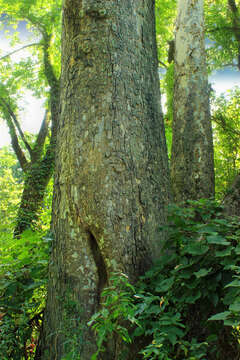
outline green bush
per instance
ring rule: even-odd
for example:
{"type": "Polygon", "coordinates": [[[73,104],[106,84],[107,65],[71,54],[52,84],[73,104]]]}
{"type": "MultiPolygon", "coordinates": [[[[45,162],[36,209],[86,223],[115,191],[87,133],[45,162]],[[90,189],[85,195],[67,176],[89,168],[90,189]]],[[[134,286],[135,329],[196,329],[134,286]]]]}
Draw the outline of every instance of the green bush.
{"type": "Polygon", "coordinates": [[[208,200],[202,200],[197,202],[189,201],[186,207],[171,206],[169,210],[169,224],[167,228],[169,236],[164,248],[165,253],[149,272],[145,274],[134,288],[124,279],[124,275],[115,277],[115,281],[102,293],[105,299],[102,310],[94,315],[90,324],[98,335],[98,351],[91,359],[96,359],[100,351],[104,351],[104,341],[108,341],[107,334],[113,331],[119,334],[123,341],[130,343],[138,336],[144,336],[151,339],[148,345],[139,351],[143,359],[170,360],[174,359],[189,360],[202,360],[239,359],[240,353],[239,345],[240,303],[240,263],[239,259],[240,249],[239,234],[240,236],[239,219],[227,219],[223,217],[221,207],[216,202],[208,200]],[[130,331],[132,323],[136,329],[130,331]],[[124,329],[118,324],[126,324],[124,329]],[[117,299],[113,307],[113,299],[117,299]]]}
{"type": "Polygon", "coordinates": [[[0,255],[1,259],[0,272],[0,352],[2,360],[10,360],[33,359],[36,344],[40,328],[45,297],[47,277],[47,268],[50,238],[41,234],[28,230],[18,239],[14,239],[11,234],[3,234],[0,238],[0,255]]]}

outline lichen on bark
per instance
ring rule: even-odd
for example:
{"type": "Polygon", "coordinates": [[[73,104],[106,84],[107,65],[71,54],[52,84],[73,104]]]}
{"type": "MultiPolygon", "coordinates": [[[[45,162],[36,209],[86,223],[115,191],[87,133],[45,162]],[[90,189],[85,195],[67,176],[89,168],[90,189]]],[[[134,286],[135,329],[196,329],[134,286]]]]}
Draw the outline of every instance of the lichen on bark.
{"type": "Polygon", "coordinates": [[[178,14],[176,26],[174,66],[174,88],[173,111],[173,133],[171,167],[171,174],[174,196],[176,201],[179,202],[189,199],[209,198],[214,196],[214,176],[213,145],[209,103],[209,92],[205,52],[203,0],[179,0],[178,5],[178,14]]]}

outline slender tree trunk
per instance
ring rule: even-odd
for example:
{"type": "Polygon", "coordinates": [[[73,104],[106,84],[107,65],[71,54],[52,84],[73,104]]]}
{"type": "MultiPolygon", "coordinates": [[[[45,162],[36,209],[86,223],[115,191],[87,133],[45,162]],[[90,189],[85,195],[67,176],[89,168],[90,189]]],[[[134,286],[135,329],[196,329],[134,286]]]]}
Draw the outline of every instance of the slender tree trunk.
{"type": "Polygon", "coordinates": [[[41,128],[34,147],[31,151],[31,160],[28,165],[28,168],[26,172],[26,178],[18,212],[17,222],[13,235],[18,236],[25,230],[33,225],[34,221],[38,220],[39,216],[39,211],[41,208],[47,186],[53,174],[55,161],[55,157],[57,134],[57,130],[59,118],[59,79],[57,79],[54,73],[53,66],[51,63],[49,53],[49,48],[51,39],[51,35],[45,35],[43,36],[44,40],[44,60],[43,58],[45,75],[50,88],[50,97],[49,101],[51,117],[51,135],[49,144],[46,151],[45,156],[42,156],[44,144],[46,139],[46,132],[44,127],[41,128]]]}
{"type": "MultiPolygon", "coordinates": [[[[58,136],[53,217],[53,228],[54,236],[47,304],[45,315],[43,336],[39,358],[43,360],[60,359],[74,349],[81,360],[89,360],[96,349],[96,338],[87,326],[87,322],[100,305],[100,293],[107,284],[114,259],[118,267],[128,275],[131,281],[135,281],[160,255],[163,236],[159,231],[159,225],[165,223],[165,206],[169,198],[169,177],[167,155],[160,101],[157,54],[155,36],[154,9],[154,1],[111,0],[107,1],[79,0],[65,0],[63,7],[63,26],[61,104],[61,116],[58,136]]],[[[120,359],[119,351],[112,347],[100,357],[103,359],[120,359]]],[[[135,360],[135,354],[129,357],[135,360]]],[[[71,359],[75,359],[72,352],[71,359]]]]}
{"type": "MultiPolygon", "coordinates": [[[[47,186],[53,174],[55,159],[55,154],[57,130],[59,111],[59,95],[57,95],[51,107],[53,116],[52,117],[52,125],[50,142],[45,155],[42,159],[42,153],[41,146],[38,147],[38,142],[36,141],[35,147],[33,150],[33,156],[31,162],[29,162],[27,171],[26,172],[26,178],[18,211],[16,226],[14,230],[14,236],[19,236],[25,230],[33,225],[39,218],[39,212],[42,206],[47,186]]],[[[41,141],[40,137],[41,135],[39,132],[39,141],[41,141]]],[[[42,145],[44,145],[45,139],[42,145]]]]}
{"type": "Polygon", "coordinates": [[[23,233],[23,231],[32,226],[39,218],[39,212],[41,209],[45,194],[47,186],[53,174],[54,164],[54,148],[52,154],[47,157],[43,160],[37,161],[32,164],[30,168],[27,172],[26,178],[20,204],[18,211],[17,222],[16,226],[14,230],[14,236],[18,236],[23,233]]]}
{"type": "Polygon", "coordinates": [[[225,213],[226,214],[230,216],[236,216],[240,217],[240,174],[238,174],[234,180],[234,181],[223,200],[223,204],[225,213]]]}
{"type": "Polygon", "coordinates": [[[179,202],[189,199],[209,198],[214,196],[214,170],[212,133],[210,117],[208,82],[206,64],[205,60],[203,0],[179,0],[175,42],[175,55],[174,59],[175,65],[174,105],[172,153],[171,166],[171,175],[175,200],[179,202]]]}

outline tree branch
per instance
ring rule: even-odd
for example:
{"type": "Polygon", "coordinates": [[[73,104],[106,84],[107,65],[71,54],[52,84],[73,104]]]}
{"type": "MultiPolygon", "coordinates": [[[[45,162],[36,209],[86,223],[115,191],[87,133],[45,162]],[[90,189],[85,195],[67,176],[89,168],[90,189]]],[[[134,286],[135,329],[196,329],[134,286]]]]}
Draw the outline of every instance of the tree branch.
{"type": "MultiPolygon", "coordinates": [[[[51,120],[52,124],[51,131],[51,136],[49,149],[53,149],[50,151],[55,152],[55,148],[56,142],[56,136],[58,123],[59,113],[59,81],[56,76],[54,72],[53,66],[50,60],[49,51],[51,37],[51,33],[50,35],[45,32],[43,35],[44,45],[43,49],[44,53],[44,72],[50,87],[50,102],[51,120]]],[[[47,159],[49,155],[48,153],[47,153],[46,154],[47,159]]]]}
{"type": "Polygon", "coordinates": [[[11,106],[7,103],[5,99],[1,98],[2,103],[4,104],[15,125],[18,130],[19,134],[21,137],[30,155],[31,158],[32,156],[32,149],[26,139],[19,123],[16,116],[11,108],[11,106]]]}
{"type": "Polygon", "coordinates": [[[166,70],[168,67],[166,64],[159,60],[159,64],[162,65],[166,70]]]}
{"type": "Polygon", "coordinates": [[[32,44],[28,44],[20,48],[13,51],[12,52],[5,55],[1,57],[0,56],[0,60],[2,60],[8,57],[9,57],[14,54],[25,49],[26,48],[33,46],[37,46],[42,44],[40,43],[30,43],[32,44]]]}
{"type": "Polygon", "coordinates": [[[49,50],[51,38],[51,35],[47,34],[48,33],[43,33],[43,50],[44,54],[43,57],[44,65],[44,69],[45,75],[50,86],[52,90],[59,86],[59,82],[55,75],[52,64],[51,63],[49,54],[49,50]]]}
{"type": "MultiPolygon", "coordinates": [[[[238,69],[238,64],[234,63],[228,63],[226,64],[221,64],[220,69],[221,69],[225,67],[237,67],[238,69]]],[[[213,65],[209,63],[206,65],[210,66],[213,65]]]]}
{"type": "Polygon", "coordinates": [[[206,29],[206,31],[207,33],[219,31],[225,30],[229,31],[230,30],[234,32],[235,30],[239,31],[240,30],[240,26],[223,26],[221,27],[217,27],[210,29],[206,29]]]}
{"type": "Polygon", "coordinates": [[[216,115],[214,115],[212,116],[212,120],[220,126],[221,126],[223,130],[231,133],[232,134],[228,134],[232,137],[233,141],[235,139],[234,135],[236,136],[240,136],[240,131],[236,130],[230,126],[226,124],[224,117],[220,114],[216,115]]]}
{"type": "MultiPolygon", "coordinates": [[[[15,153],[22,169],[25,173],[27,171],[29,164],[26,158],[24,153],[21,148],[19,144],[18,138],[14,124],[8,111],[8,109],[6,114],[4,110],[3,112],[5,113],[6,121],[8,126],[11,139],[12,146],[15,153]]],[[[1,103],[2,102],[2,106],[5,107],[5,102],[2,101],[4,99],[0,98],[1,103]]]]}
{"type": "Polygon", "coordinates": [[[40,159],[45,141],[48,134],[49,129],[50,117],[49,111],[48,108],[45,112],[44,118],[36,140],[34,145],[33,152],[33,161],[35,162],[40,159]]]}

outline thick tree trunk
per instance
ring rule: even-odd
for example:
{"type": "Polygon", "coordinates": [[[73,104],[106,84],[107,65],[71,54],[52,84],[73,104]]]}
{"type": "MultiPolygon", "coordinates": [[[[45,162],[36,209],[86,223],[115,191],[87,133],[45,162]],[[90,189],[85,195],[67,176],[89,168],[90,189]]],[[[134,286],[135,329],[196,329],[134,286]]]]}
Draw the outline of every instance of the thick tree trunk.
{"type": "MultiPolygon", "coordinates": [[[[83,360],[89,360],[96,349],[96,343],[94,335],[87,326],[87,322],[100,305],[100,294],[104,286],[108,284],[109,274],[112,268],[111,261],[114,259],[118,267],[128,275],[131,281],[135,281],[160,255],[163,236],[159,231],[159,225],[165,223],[165,206],[169,199],[169,177],[167,155],[160,99],[154,17],[154,1],[112,0],[105,1],[81,0],[65,0],[63,7],[63,29],[61,103],[61,116],[58,136],[53,219],[53,227],[54,237],[48,294],[40,359],[45,360],[60,359],[74,348],[77,355],[83,360]]],[[[101,356],[102,359],[121,359],[118,350],[113,347],[101,356]]],[[[135,360],[135,354],[129,357],[135,360]]]]}
{"type": "Polygon", "coordinates": [[[176,201],[179,202],[189,199],[209,198],[214,196],[214,177],[213,144],[209,105],[209,96],[207,72],[205,58],[204,31],[203,0],[179,0],[178,7],[178,15],[176,28],[175,49],[175,74],[174,95],[172,156],[171,163],[171,174],[174,196],[176,201]]]}

